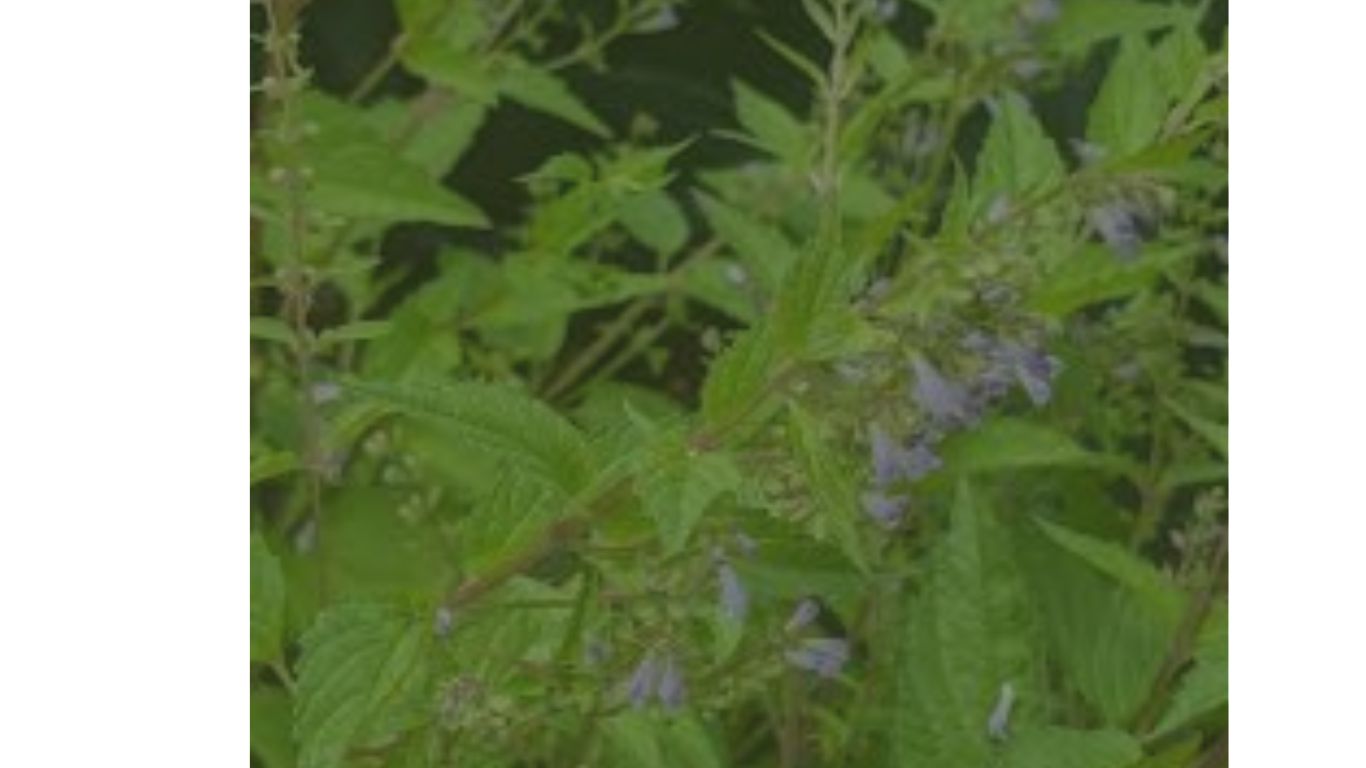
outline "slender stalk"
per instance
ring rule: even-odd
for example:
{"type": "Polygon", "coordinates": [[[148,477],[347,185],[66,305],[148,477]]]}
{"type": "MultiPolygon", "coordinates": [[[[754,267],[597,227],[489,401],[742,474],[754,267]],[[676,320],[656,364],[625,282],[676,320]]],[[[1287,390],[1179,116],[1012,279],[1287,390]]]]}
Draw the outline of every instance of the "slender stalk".
{"type": "Polygon", "coordinates": [[[290,349],[293,354],[301,422],[301,456],[306,478],[309,515],[321,553],[322,486],[326,460],[323,444],[324,428],[321,415],[313,398],[315,338],[309,323],[313,299],[314,282],[307,263],[308,236],[307,207],[308,169],[303,166],[298,150],[301,128],[294,97],[302,87],[303,73],[298,61],[297,15],[304,3],[276,0],[266,5],[268,23],[269,83],[266,92],[275,116],[266,129],[275,146],[276,172],[285,190],[285,216],[288,245],[282,287],[284,294],[283,313],[294,337],[290,349]]]}

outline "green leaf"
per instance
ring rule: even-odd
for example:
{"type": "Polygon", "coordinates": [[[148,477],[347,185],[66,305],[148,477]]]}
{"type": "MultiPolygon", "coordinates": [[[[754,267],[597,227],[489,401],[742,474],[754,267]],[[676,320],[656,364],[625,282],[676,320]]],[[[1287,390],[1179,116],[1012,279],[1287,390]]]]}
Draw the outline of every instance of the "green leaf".
{"type": "Polygon", "coordinates": [[[1088,111],[1087,139],[1106,148],[1112,157],[1122,157],[1138,152],[1157,138],[1167,114],[1167,102],[1160,79],[1160,71],[1153,53],[1141,36],[1131,36],[1124,39],[1095,100],[1088,111]]]}
{"type": "Polygon", "coordinates": [[[1163,403],[1171,412],[1177,416],[1194,432],[1206,440],[1224,459],[1228,459],[1228,429],[1227,425],[1217,423],[1198,415],[1171,399],[1164,399],[1163,403]]]}
{"type": "Polygon", "coordinates": [[[251,632],[250,655],[251,661],[270,662],[281,659],[284,636],[285,614],[285,584],[281,565],[259,532],[252,535],[250,556],[251,588],[250,628],[251,632]]]}
{"type": "Polygon", "coordinates": [[[482,466],[503,464],[518,470],[524,479],[534,479],[571,495],[586,483],[590,475],[586,440],[574,426],[548,406],[509,386],[468,382],[447,385],[367,383],[357,382],[350,385],[359,394],[399,409],[413,420],[437,429],[453,450],[482,466]]]}
{"type": "Polygon", "coordinates": [[[701,391],[702,412],[705,422],[714,427],[730,427],[732,423],[750,415],[759,404],[777,362],[769,334],[763,326],[744,331],[737,335],[731,345],[712,361],[701,391]]]}
{"type": "Polygon", "coordinates": [[[1135,0],[1081,0],[1061,3],[1062,12],[1056,22],[1049,27],[1048,43],[1067,53],[1082,53],[1096,43],[1112,38],[1144,33],[1182,22],[1189,16],[1189,11],[1177,4],[1164,4],[1135,0]]]}
{"type": "Polygon", "coordinates": [[[899,765],[987,765],[993,751],[987,725],[1004,686],[1009,682],[1017,697],[1009,722],[1018,725],[1033,722],[1040,704],[1034,622],[1011,549],[1009,533],[976,498],[966,481],[960,481],[951,515],[951,527],[932,555],[929,582],[907,616],[908,626],[899,651],[898,708],[894,715],[893,750],[899,765]]]}
{"type": "Polygon", "coordinates": [[[288,692],[281,687],[256,685],[252,687],[250,695],[250,737],[251,753],[266,768],[292,768],[295,764],[295,752],[291,736],[293,703],[288,692]]]}
{"type": "Polygon", "coordinates": [[[349,485],[331,497],[324,526],[328,555],[323,561],[331,594],[352,599],[428,600],[436,598],[451,581],[453,573],[439,528],[430,517],[421,514],[424,498],[402,487],[349,485]]]}
{"type": "Polygon", "coordinates": [[[415,724],[423,715],[427,698],[430,625],[388,605],[351,603],[325,611],[302,639],[303,654],[300,660],[294,731],[299,750],[299,768],[333,768],[343,765],[350,748],[373,746],[415,724]]]}
{"type": "Polygon", "coordinates": [[[613,716],[602,723],[602,747],[601,764],[610,768],[720,768],[723,764],[715,745],[696,715],[687,713],[674,717],[664,717],[641,712],[625,712],[613,716]]]}
{"type": "Polygon", "coordinates": [[[1158,43],[1154,52],[1160,78],[1167,99],[1174,104],[1189,96],[1205,65],[1208,55],[1194,22],[1179,25],[1158,43]]]}
{"type": "Polygon", "coordinates": [[[288,474],[299,469],[301,465],[296,455],[292,451],[276,450],[252,456],[250,462],[250,485],[254,486],[260,482],[288,474]]]}
{"type": "Polygon", "coordinates": [[[294,333],[292,328],[283,321],[277,318],[265,316],[255,316],[250,318],[250,338],[272,341],[291,346],[294,344],[294,333]]]}
{"type": "Polygon", "coordinates": [[[1064,166],[1054,143],[1036,117],[1024,96],[1008,91],[1001,99],[977,159],[973,187],[975,210],[982,211],[1001,195],[1016,201],[1063,178],[1064,166]]]}
{"type": "Polygon", "coordinates": [[[708,195],[697,193],[696,198],[714,232],[730,246],[743,262],[747,274],[753,277],[764,290],[770,294],[777,289],[786,271],[799,258],[796,250],[776,225],[767,225],[754,219],[751,215],[708,195]]]}
{"type": "Polygon", "coordinates": [[[334,214],[366,220],[393,221],[423,221],[462,227],[483,227],[488,225],[487,217],[471,203],[447,189],[366,127],[365,114],[356,108],[315,93],[309,93],[303,101],[305,117],[317,127],[317,132],[304,142],[304,156],[314,175],[308,194],[310,203],[334,214]]]}
{"type": "Polygon", "coordinates": [[[612,132],[597,116],[592,113],[561,79],[545,69],[520,61],[514,61],[500,80],[500,91],[509,98],[530,109],[551,115],[603,138],[610,138],[612,132]]]}
{"type": "Polygon", "coordinates": [[[361,320],[349,323],[325,330],[318,336],[318,346],[323,349],[339,344],[372,340],[388,334],[393,329],[393,324],[390,320],[372,321],[361,320]]]}
{"type": "Polygon", "coordinates": [[[652,190],[631,197],[622,203],[618,215],[623,225],[637,240],[663,255],[672,255],[685,245],[689,236],[689,228],[686,216],[672,197],[662,190],[652,190]]]}
{"type": "Polygon", "coordinates": [[[1076,311],[1095,304],[1131,296],[1158,281],[1166,268],[1189,257],[1189,252],[1183,249],[1171,249],[1145,252],[1144,258],[1133,262],[1117,260],[1108,249],[1097,245],[1086,245],[1059,263],[1058,268],[1044,278],[1029,299],[1031,306],[1040,311],[1056,317],[1064,317],[1076,311]]]}
{"type": "Polygon", "coordinates": [[[678,436],[667,436],[665,444],[652,459],[638,485],[646,511],[655,522],[666,556],[682,551],[710,504],[720,496],[737,488],[741,482],[739,471],[728,454],[721,452],[692,453],[678,436]]]}
{"type": "Polygon", "coordinates": [[[1183,727],[1228,704],[1228,625],[1227,604],[1211,615],[1197,643],[1193,667],[1183,675],[1171,704],[1154,731],[1154,736],[1162,736],[1183,727]]]}
{"type": "Polygon", "coordinates": [[[1146,698],[1165,657],[1174,629],[1169,623],[1153,615],[1128,589],[1103,575],[1090,564],[1065,552],[1041,533],[1022,535],[1016,540],[1034,600],[1045,619],[1043,623],[1051,648],[1068,682],[1109,726],[1125,727],[1146,698]]]}
{"type": "Polygon", "coordinates": [[[942,451],[946,467],[953,472],[972,473],[1019,469],[1048,467],[1109,466],[1110,460],[1081,448],[1068,436],[1043,425],[1010,417],[998,417],[968,431],[957,434],[945,441],[942,451]]]}
{"type": "Polygon", "coordinates": [[[811,240],[796,262],[785,274],[774,301],[771,323],[773,341],[781,354],[807,360],[821,359],[829,356],[829,333],[818,336],[812,332],[818,328],[828,329],[830,325],[842,322],[831,318],[836,314],[844,314],[847,309],[846,302],[858,265],[828,231],[811,240]],[[813,345],[813,339],[824,343],[813,345]]]}
{"type": "Polygon", "coordinates": [[[806,162],[810,145],[810,135],[806,126],[779,103],[739,80],[732,82],[737,118],[741,125],[757,145],[790,162],[801,165],[806,162]]]}
{"type": "Polygon", "coordinates": [[[455,538],[459,546],[461,570],[467,574],[480,573],[502,560],[510,554],[522,550],[543,533],[545,526],[563,514],[564,508],[553,493],[533,484],[519,483],[505,471],[495,484],[491,494],[467,512],[460,522],[455,538]]]}
{"type": "Polygon", "coordinates": [[[819,537],[833,539],[849,559],[863,572],[870,572],[856,523],[861,513],[858,490],[853,481],[854,473],[821,436],[819,425],[810,414],[794,404],[790,407],[792,440],[815,505],[819,537]]]}
{"type": "Polygon", "coordinates": [[[1049,726],[1025,729],[1013,737],[1006,753],[1004,764],[1005,768],[1128,768],[1143,756],[1142,748],[1132,736],[1120,730],[1085,731],[1049,726]]]}
{"type": "Polygon", "coordinates": [[[1036,523],[1051,541],[1124,587],[1159,620],[1174,630],[1184,609],[1185,595],[1151,564],[1117,544],[1075,532],[1042,519],[1037,519],[1036,523]]]}
{"type": "Polygon", "coordinates": [[[396,137],[411,134],[400,151],[403,157],[424,169],[431,178],[440,178],[453,167],[471,145],[490,110],[489,106],[471,98],[432,95],[433,103],[427,103],[420,100],[416,103],[393,100],[382,102],[371,109],[372,122],[384,136],[396,137]],[[412,132],[410,127],[420,109],[423,117],[420,128],[412,132]]]}

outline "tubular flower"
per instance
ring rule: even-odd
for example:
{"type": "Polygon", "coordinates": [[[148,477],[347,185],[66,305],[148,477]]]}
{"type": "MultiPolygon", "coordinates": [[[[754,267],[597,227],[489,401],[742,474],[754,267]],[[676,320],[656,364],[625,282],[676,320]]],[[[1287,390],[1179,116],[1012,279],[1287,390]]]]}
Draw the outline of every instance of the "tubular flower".
{"type": "Polygon", "coordinates": [[[805,641],[798,647],[785,653],[785,657],[790,664],[804,670],[812,672],[824,678],[831,678],[838,675],[849,659],[849,650],[847,641],[840,638],[813,638],[805,641]]]}

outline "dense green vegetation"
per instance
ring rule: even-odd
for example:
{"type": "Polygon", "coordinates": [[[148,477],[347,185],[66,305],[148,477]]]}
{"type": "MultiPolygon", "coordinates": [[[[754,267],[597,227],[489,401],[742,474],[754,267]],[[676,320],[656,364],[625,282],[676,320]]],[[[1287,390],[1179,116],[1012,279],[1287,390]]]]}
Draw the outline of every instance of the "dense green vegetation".
{"type": "Polygon", "coordinates": [[[1225,11],[1219,4],[1130,0],[804,0],[800,1],[276,0],[253,3],[251,676],[252,762],[265,768],[360,766],[868,766],[1136,768],[1224,765],[1227,739],[1227,87],[1225,11]]]}

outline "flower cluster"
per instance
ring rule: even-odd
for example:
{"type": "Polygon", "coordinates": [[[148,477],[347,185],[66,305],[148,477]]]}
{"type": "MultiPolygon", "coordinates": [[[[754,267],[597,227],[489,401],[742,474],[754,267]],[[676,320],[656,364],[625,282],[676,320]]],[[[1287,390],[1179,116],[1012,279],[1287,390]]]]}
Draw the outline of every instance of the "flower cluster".
{"type": "Polygon", "coordinates": [[[668,652],[661,656],[652,651],[646,655],[637,666],[627,684],[627,697],[633,707],[638,709],[647,706],[651,699],[656,699],[666,711],[674,711],[681,707],[686,698],[686,687],[682,673],[681,664],[674,653],[668,652]]]}
{"type": "Polygon", "coordinates": [[[963,347],[981,361],[980,371],[972,379],[960,380],[947,376],[923,356],[916,356],[910,364],[911,398],[923,416],[923,423],[908,443],[897,442],[881,425],[871,425],[872,486],[863,496],[864,511],[880,525],[891,530],[899,525],[910,505],[910,497],[904,488],[937,470],[943,464],[933,449],[947,434],[975,425],[993,404],[1008,394],[1012,387],[1019,386],[1036,408],[1046,405],[1052,397],[1052,381],[1061,368],[1059,361],[1039,348],[1015,340],[995,338],[974,331],[963,340],[963,347]]]}
{"type": "MultiPolygon", "coordinates": [[[[849,642],[842,638],[816,637],[801,639],[796,646],[786,651],[784,656],[788,663],[800,669],[811,672],[823,678],[832,678],[838,675],[849,659],[849,642]]],[[[785,632],[796,634],[811,624],[819,615],[819,607],[815,600],[808,598],[799,602],[785,626],[785,632]]]]}

